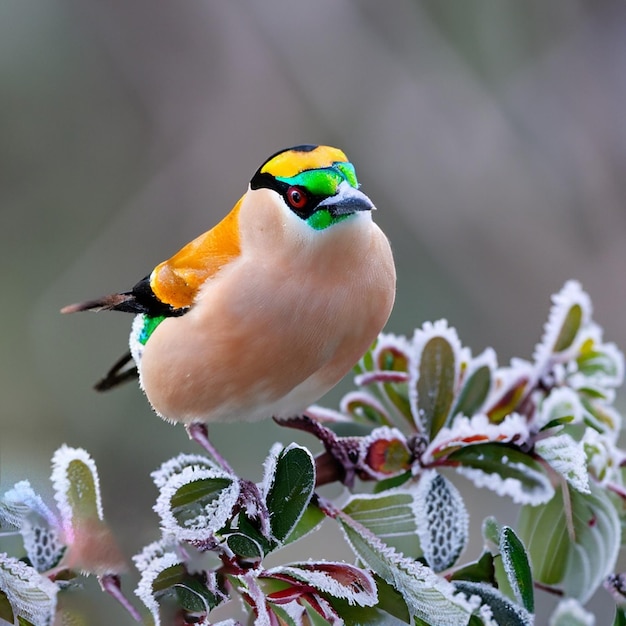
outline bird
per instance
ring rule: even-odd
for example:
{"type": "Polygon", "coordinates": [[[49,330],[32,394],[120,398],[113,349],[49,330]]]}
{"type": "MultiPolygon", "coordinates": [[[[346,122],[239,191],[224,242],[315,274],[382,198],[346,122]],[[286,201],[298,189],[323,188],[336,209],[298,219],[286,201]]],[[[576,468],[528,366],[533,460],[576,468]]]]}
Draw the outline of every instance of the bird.
{"type": "Polygon", "coordinates": [[[167,421],[205,428],[209,423],[288,418],[301,414],[336,385],[353,367],[372,344],[390,317],[396,290],[396,273],[390,241],[372,219],[373,203],[360,189],[354,166],[339,148],[306,144],[282,150],[269,157],[252,176],[247,191],[219,223],[160,264],[131,290],[63,307],[62,313],[110,310],[134,313],[128,351],[95,387],[102,392],[136,377],[154,411],[167,421]]]}

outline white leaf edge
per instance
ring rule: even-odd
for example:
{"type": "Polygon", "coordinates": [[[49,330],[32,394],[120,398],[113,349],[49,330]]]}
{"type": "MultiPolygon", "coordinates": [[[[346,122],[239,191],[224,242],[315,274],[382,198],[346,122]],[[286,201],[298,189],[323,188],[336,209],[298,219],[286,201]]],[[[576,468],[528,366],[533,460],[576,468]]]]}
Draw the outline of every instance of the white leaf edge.
{"type": "Polygon", "coordinates": [[[578,600],[574,598],[567,598],[560,601],[550,617],[548,626],[595,626],[595,616],[585,610],[578,600]]]}
{"type": "Polygon", "coordinates": [[[182,453],[165,462],[156,470],[150,474],[156,487],[160,489],[166,484],[171,477],[182,472],[185,467],[191,467],[204,468],[217,471],[223,471],[219,465],[207,457],[199,454],[182,453]]]}
{"type": "Polygon", "coordinates": [[[448,321],[443,318],[434,322],[425,322],[421,328],[415,330],[410,346],[408,371],[409,377],[408,386],[410,407],[415,424],[419,432],[425,432],[425,426],[419,413],[417,388],[419,380],[419,370],[424,347],[433,339],[439,337],[447,341],[451,347],[454,355],[454,392],[458,384],[461,362],[469,360],[469,352],[467,348],[463,348],[455,328],[448,325],[448,321]]]}
{"type": "Polygon", "coordinates": [[[443,427],[429,444],[421,458],[422,464],[426,465],[435,462],[435,455],[438,450],[453,447],[457,444],[461,447],[466,447],[473,444],[468,444],[466,440],[479,435],[485,436],[474,443],[481,444],[491,442],[506,443],[511,442],[522,443],[528,440],[530,435],[526,418],[516,413],[511,413],[501,422],[497,424],[490,421],[487,415],[477,414],[471,417],[467,417],[460,415],[454,418],[449,427],[443,427]]]}
{"type": "MultiPolygon", "coordinates": [[[[541,373],[553,357],[553,348],[562,328],[563,323],[567,314],[575,304],[580,306],[582,313],[579,332],[585,328],[590,322],[592,314],[592,303],[587,293],[582,289],[582,285],[578,281],[570,280],[564,284],[561,290],[552,296],[552,304],[547,322],[544,326],[544,331],[540,341],[535,348],[533,357],[537,370],[541,373]]],[[[566,360],[575,353],[579,344],[576,337],[570,346],[560,353],[559,360],[566,360]]]]}
{"type": "MultiPolygon", "coordinates": [[[[530,491],[525,491],[517,478],[509,477],[503,478],[499,473],[486,473],[480,469],[458,466],[455,471],[471,481],[478,488],[484,487],[501,496],[509,496],[516,504],[528,504],[534,506],[548,502],[554,496],[554,489],[547,475],[536,473],[537,482],[543,484],[530,491]]],[[[518,469],[527,470],[527,466],[520,464],[518,469]]],[[[507,458],[503,457],[503,463],[507,458]]],[[[515,463],[510,465],[515,467],[515,463]]]]}
{"type": "Polygon", "coordinates": [[[536,441],[535,452],[545,460],[551,467],[565,478],[571,487],[582,493],[590,493],[589,480],[586,464],[586,456],[581,442],[577,442],[569,434],[561,434],[536,441]]]}
{"type": "MultiPolygon", "coordinates": [[[[431,539],[431,528],[429,524],[428,499],[433,484],[436,479],[441,478],[455,506],[454,514],[458,520],[455,526],[449,528],[450,535],[455,529],[454,544],[456,548],[456,560],[461,555],[467,544],[469,533],[469,516],[463,499],[459,491],[451,481],[434,470],[428,470],[420,476],[419,481],[414,489],[413,499],[411,504],[421,548],[428,563],[434,569],[435,558],[433,553],[434,549],[431,539]]],[[[434,571],[440,571],[452,566],[451,563],[434,571]]]]}
{"type": "Polygon", "coordinates": [[[223,527],[231,515],[240,494],[240,481],[225,471],[191,466],[185,466],[180,473],[173,474],[162,487],[153,509],[161,519],[161,526],[166,533],[170,533],[179,541],[203,541],[223,527]],[[171,499],[180,488],[187,484],[203,480],[212,480],[215,479],[227,479],[231,481],[231,485],[223,489],[219,497],[207,510],[205,506],[204,522],[184,527],[179,524],[171,509],[171,499]]]}
{"type": "Polygon", "coordinates": [[[15,616],[20,616],[39,626],[47,626],[52,623],[56,609],[58,587],[46,577],[37,572],[34,568],[4,553],[0,553],[0,588],[7,597],[15,616]]]}
{"type": "Polygon", "coordinates": [[[52,466],[51,481],[54,492],[54,496],[61,518],[63,527],[68,543],[72,543],[74,534],[72,526],[73,514],[72,508],[67,497],[67,493],[71,485],[67,476],[67,471],[70,463],[78,461],[87,467],[93,478],[96,501],[97,516],[100,521],[104,520],[98,473],[96,465],[91,456],[83,448],[73,448],[64,444],[56,450],[52,458],[52,466]]]}
{"type": "Polygon", "coordinates": [[[283,574],[309,584],[321,592],[326,593],[336,598],[344,599],[351,605],[366,607],[374,606],[378,601],[378,595],[375,580],[369,572],[344,562],[319,560],[314,562],[304,563],[292,563],[286,566],[278,566],[266,571],[268,575],[283,574]],[[355,576],[361,579],[365,579],[370,588],[369,593],[365,588],[356,592],[339,582],[332,576],[324,571],[315,569],[321,565],[335,566],[347,570],[353,571],[355,576]]]}
{"type": "Polygon", "coordinates": [[[414,560],[405,558],[394,549],[386,545],[360,524],[355,524],[349,517],[339,513],[337,517],[347,542],[363,562],[395,588],[403,597],[412,616],[417,616],[426,621],[430,620],[430,626],[464,626],[468,622],[472,612],[477,608],[478,602],[472,599],[468,600],[461,594],[457,593],[453,585],[443,578],[438,576],[429,568],[414,560]],[[357,548],[349,532],[350,530],[362,541],[369,552],[373,554],[368,555],[357,548]],[[371,561],[373,557],[382,566],[378,571],[371,561]],[[417,582],[422,583],[417,587],[417,582]]]}

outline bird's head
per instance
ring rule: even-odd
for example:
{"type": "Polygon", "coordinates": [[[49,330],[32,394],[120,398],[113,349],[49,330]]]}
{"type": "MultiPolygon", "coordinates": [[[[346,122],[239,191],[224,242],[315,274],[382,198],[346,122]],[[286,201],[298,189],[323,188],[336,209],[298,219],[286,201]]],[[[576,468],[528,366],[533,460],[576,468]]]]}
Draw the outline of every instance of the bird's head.
{"type": "Polygon", "coordinates": [[[325,230],[359,213],[371,211],[375,207],[370,199],[360,191],[354,167],[341,150],[327,146],[301,145],[278,152],[266,160],[257,171],[250,182],[250,192],[263,191],[269,192],[281,208],[296,216],[299,220],[315,231],[325,230]]]}

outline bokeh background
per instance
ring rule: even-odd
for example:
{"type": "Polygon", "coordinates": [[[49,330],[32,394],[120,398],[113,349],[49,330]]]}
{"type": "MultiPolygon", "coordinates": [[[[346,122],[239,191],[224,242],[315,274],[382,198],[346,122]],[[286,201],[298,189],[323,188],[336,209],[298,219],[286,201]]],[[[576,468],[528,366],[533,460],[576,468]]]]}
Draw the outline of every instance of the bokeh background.
{"type": "MultiPolygon", "coordinates": [[[[213,225],[234,205],[258,165],[274,150],[300,143],[329,143],[345,150],[356,166],[362,186],[380,208],[375,217],[393,242],[399,275],[397,303],[387,330],[407,334],[427,320],[447,318],[475,353],[493,345],[504,364],[513,356],[530,357],[546,318],[550,296],[569,278],[579,279],[590,294],[606,337],[626,348],[626,4],[619,0],[465,0],[337,0],[293,1],[3,0],[0,6],[0,260],[2,304],[0,323],[0,489],[26,477],[46,492],[50,456],[62,442],[87,448],[99,466],[106,513],[128,555],[158,536],[152,507],[156,494],[148,473],[179,451],[193,449],[183,430],[157,420],[134,385],[100,396],[90,388],[124,350],[131,318],[120,314],[61,317],[58,312],[63,304],[128,288],[186,242],[213,225]]],[[[269,422],[250,425],[218,425],[211,436],[240,472],[258,479],[263,459],[273,441],[291,441],[294,435],[269,422]]],[[[457,480],[475,511],[468,560],[480,554],[479,524],[488,506],[504,522],[515,521],[515,506],[457,480]]],[[[96,596],[86,604],[92,624],[128,623],[113,601],[96,596]]],[[[332,535],[314,538],[311,556],[344,554],[332,535]]],[[[612,610],[608,595],[601,590],[590,605],[607,624],[612,610]]],[[[135,583],[132,574],[124,583],[129,592],[135,583]]],[[[337,392],[324,402],[335,406],[337,392]]]]}

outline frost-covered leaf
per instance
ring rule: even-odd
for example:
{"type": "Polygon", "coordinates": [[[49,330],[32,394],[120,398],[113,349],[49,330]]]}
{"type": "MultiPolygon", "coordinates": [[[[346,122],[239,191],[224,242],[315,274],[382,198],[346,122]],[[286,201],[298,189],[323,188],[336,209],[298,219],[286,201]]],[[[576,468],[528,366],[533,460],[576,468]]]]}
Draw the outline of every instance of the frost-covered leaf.
{"type": "Polygon", "coordinates": [[[526,609],[515,604],[496,589],[483,583],[478,583],[462,581],[455,581],[455,585],[457,589],[465,594],[469,597],[473,596],[477,596],[481,599],[484,608],[485,604],[489,609],[487,615],[491,616],[494,624],[510,626],[532,626],[534,622],[533,617],[526,609]]]}
{"type": "Polygon", "coordinates": [[[571,423],[581,423],[583,416],[583,405],[577,393],[568,387],[559,387],[552,390],[546,398],[542,401],[533,422],[534,428],[537,431],[547,427],[550,428],[561,425],[571,423]]]}
{"type": "Polygon", "coordinates": [[[19,529],[22,525],[23,520],[32,513],[44,518],[50,525],[59,526],[56,516],[37,493],[33,489],[29,481],[24,480],[15,484],[13,487],[3,494],[0,500],[0,527],[7,528],[19,529]]]}
{"type": "MultiPolygon", "coordinates": [[[[367,369],[376,373],[378,393],[399,416],[413,426],[414,420],[412,415],[407,382],[410,357],[410,349],[406,338],[387,334],[381,334],[371,354],[371,367],[367,369]]],[[[359,385],[371,385],[373,381],[361,376],[354,381],[359,385]]]]}
{"type": "Polygon", "coordinates": [[[407,559],[385,544],[366,528],[343,513],[339,512],[337,518],[351,547],[361,560],[382,578],[390,584],[402,595],[411,617],[421,619],[431,626],[463,626],[467,624],[473,609],[472,604],[456,595],[454,587],[444,579],[439,577],[429,568],[411,559],[407,559]]]}
{"type": "Polygon", "coordinates": [[[448,462],[455,465],[458,472],[469,479],[478,487],[486,487],[501,495],[506,495],[512,498],[514,502],[534,505],[549,501],[554,491],[549,479],[540,463],[528,455],[510,446],[497,443],[488,443],[464,447],[448,455],[448,462]]]}
{"type": "Polygon", "coordinates": [[[383,404],[369,393],[365,391],[354,391],[345,395],[340,404],[340,409],[342,413],[351,417],[354,421],[369,424],[383,425],[391,423],[391,419],[383,404]]]}
{"type": "Polygon", "coordinates": [[[551,616],[549,622],[549,626],[593,626],[596,624],[594,615],[586,611],[578,600],[574,598],[567,598],[560,601],[551,616]]]}
{"type": "Polygon", "coordinates": [[[59,527],[49,525],[48,520],[34,513],[32,513],[23,520],[21,532],[26,552],[31,565],[39,572],[44,572],[51,569],[57,565],[61,559],[65,551],[66,546],[62,539],[59,527]]]}
{"type": "Polygon", "coordinates": [[[71,538],[73,526],[82,520],[103,520],[103,514],[98,476],[96,466],[93,460],[85,450],[78,448],[72,448],[64,445],[55,452],[52,461],[53,469],[51,479],[57,503],[62,519],[65,531],[71,538]]]}
{"type": "Polygon", "coordinates": [[[450,577],[451,580],[459,580],[477,582],[484,582],[492,585],[495,583],[494,556],[489,552],[485,551],[478,560],[467,564],[459,568],[454,570],[450,577]]]}
{"type": "Polygon", "coordinates": [[[346,600],[350,605],[367,606],[374,606],[378,600],[376,585],[372,575],[367,571],[346,563],[323,561],[312,561],[304,563],[293,563],[287,566],[279,566],[266,571],[262,577],[283,577],[291,578],[315,589],[320,593],[346,600]]]}
{"type": "Polygon", "coordinates": [[[147,546],[133,559],[142,575],[135,592],[150,612],[154,621],[154,626],[159,626],[163,623],[170,624],[169,620],[163,621],[162,606],[168,603],[176,607],[184,607],[188,612],[207,613],[226,599],[218,589],[215,573],[205,571],[204,576],[192,574],[188,570],[183,558],[167,540],[161,540],[147,546]]]}
{"type": "Polygon", "coordinates": [[[499,548],[503,566],[509,585],[513,592],[517,601],[530,613],[534,613],[534,596],[532,574],[528,557],[524,546],[511,527],[505,526],[501,529],[499,548]]]}
{"type": "Polygon", "coordinates": [[[578,372],[588,379],[591,379],[600,383],[602,387],[618,387],[623,383],[624,365],[624,356],[614,343],[604,343],[600,345],[595,345],[591,342],[582,346],[580,354],[576,360],[578,367],[578,372]]]}
{"type": "Polygon", "coordinates": [[[85,450],[64,445],[53,454],[51,480],[62,521],[63,530],[68,548],[63,556],[62,565],[67,568],[98,575],[118,574],[126,570],[126,562],[109,528],[104,521],[97,470],[94,462],[85,450]]]}
{"type": "Polygon", "coordinates": [[[299,521],[310,501],[315,485],[315,466],[311,453],[305,448],[292,444],[286,448],[274,446],[266,463],[263,490],[270,517],[270,524],[273,537],[280,542],[284,541],[299,521]]]}
{"type": "Polygon", "coordinates": [[[160,517],[163,529],[173,535],[180,541],[202,542],[209,539],[222,528],[233,515],[233,510],[240,494],[240,481],[224,471],[207,467],[186,466],[178,473],[172,474],[162,487],[154,509],[160,517]]]}
{"type": "Polygon", "coordinates": [[[509,415],[500,423],[494,424],[484,414],[477,414],[470,418],[460,415],[455,418],[449,427],[444,427],[430,443],[421,457],[422,464],[426,465],[451,453],[457,449],[489,442],[521,444],[527,440],[529,436],[528,426],[525,418],[514,413],[509,415]]]}
{"type": "Polygon", "coordinates": [[[583,604],[590,597],[608,574],[613,570],[620,545],[621,531],[618,515],[607,493],[590,482],[591,494],[585,494],[569,489],[574,534],[574,538],[569,536],[562,491],[558,490],[551,501],[540,507],[522,507],[518,529],[521,538],[528,550],[532,564],[534,579],[547,585],[560,586],[568,596],[577,597],[583,604]]]}
{"type": "Polygon", "coordinates": [[[622,418],[615,408],[602,402],[587,398],[582,398],[583,414],[583,419],[585,423],[600,432],[616,439],[621,429],[622,418]]]}
{"type": "Polygon", "coordinates": [[[535,348],[534,359],[539,368],[543,368],[553,358],[565,360],[573,355],[580,332],[590,321],[592,310],[591,301],[578,282],[574,281],[567,281],[561,291],[552,297],[553,302],[541,341],[535,348]]]}
{"type": "Polygon", "coordinates": [[[43,572],[57,565],[63,554],[65,546],[61,536],[61,525],[56,516],[33,489],[28,481],[20,481],[4,494],[0,503],[0,526],[19,530],[23,538],[24,546],[31,565],[39,572],[43,572]]]}
{"type": "Polygon", "coordinates": [[[416,513],[414,505],[415,495],[414,490],[399,489],[388,491],[378,495],[363,494],[352,496],[343,509],[349,516],[367,528],[374,534],[406,557],[416,559],[422,557],[423,553],[417,533],[417,526],[416,513]]]}
{"type": "Polygon", "coordinates": [[[364,452],[363,464],[358,468],[362,470],[374,479],[384,479],[410,470],[412,461],[412,454],[405,436],[396,428],[380,427],[375,429],[361,441],[364,452]]]}
{"type": "Polygon", "coordinates": [[[520,359],[512,359],[510,366],[498,368],[495,373],[495,379],[490,396],[487,400],[485,411],[492,423],[500,423],[509,415],[515,412],[528,391],[529,384],[535,376],[535,370],[533,365],[527,361],[520,359]]]}
{"type": "Polygon", "coordinates": [[[414,417],[421,428],[432,439],[446,423],[451,410],[462,358],[461,353],[461,345],[455,330],[449,327],[444,319],[433,324],[426,322],[422,328],[416,331],[413,341],[415,365],[409,371],[410,377],[409,381],[410,397],[414,417]]]}
{"type": "Polygon", "coordinates": [[[286,544],[294,542],[307,535],[317,529],[326,518],[323,512],[314,504],[310,503],[304,510],[302,515],[287,537],[284,542],[286,544]]]}
{"type": "Polygon", "coordinates": [[[191,454],[183,453],[163,463],[159,469],[150,474],[157,488],[160,489],[175,475],[179,474],[187,467],[192,467],[217,471],[224,471],[221,467],[210,458],[197,454],[191,454]]]}
{"type": "Polygon", "coordinates": [[[419,483],[403,488],[390,490],[376,495],[365,494],[351,497],[343,510],[353,519],[359,522],[387,544],[408,558],[416,559],[424,556],[433,570],[440,571],[453,565],[465,546],[468,530],[468,518],[463,501],[458,491],[447,479],[433,471],[425,471],[421,477],[419,483]]]}
{"type": "Polygon", "coordinates": [[[422,474],[415,490],[413,506],[417,524],[417,531],[426,561],[434,571],[439,572],[454,565],[467,543],[469,519],[464,502],[459,492],[451,482],[440,474],[431,470],[422,474]]]}
{"type": "Polygon", "coordinates": [[[537,442],[535,446],[535,452],[547,462],[551,467],[565,478],[571,487],[582,493],[589,493],[589,479],[586,467],[586,456],[582,445],[566,433],[552,437],[548,437],[537,442]]]}
{"type": "Polygon", "coordinates": [[[33,568],[4,553],[0,553],[0,589],[10,605],[14,618],[27,621],[38,626],[47,626],[51,624],[55,614],[57,598],[58,587],[47,578],[41,575],[33,568]]]}
{"type": "Polygon", "coordinates": [[[467,417],[471,417],[480,412],[491,392],[494,381],[494,375],[497,365],[495,352],[491,349],[486,349],[483,353],[471,360],[462,376],[462,385],[451,412],[452,416],[462,415],[467,417]]]}

